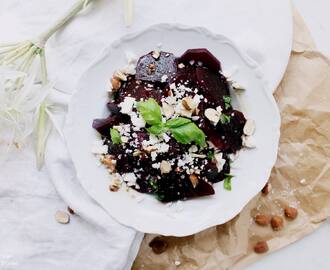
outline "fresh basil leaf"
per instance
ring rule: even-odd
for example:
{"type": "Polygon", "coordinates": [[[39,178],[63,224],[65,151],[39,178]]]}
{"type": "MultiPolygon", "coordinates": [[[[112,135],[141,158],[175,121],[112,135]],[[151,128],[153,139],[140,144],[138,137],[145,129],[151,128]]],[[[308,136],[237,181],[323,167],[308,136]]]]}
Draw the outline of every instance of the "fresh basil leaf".
{"type": "Polygon", "coordinates": [[[220,121],[222,124],[226,124],[230,122],[231,118],[231,117],[223,113],[220,115],[220,121]]]}
{"type": "Polygon", "coordinates": [[[111,140],[113,143],[114,144],[120,144],[122,143],[120,134],[118,130],[113,128],[110,128],[110,132],[111,140]]]}
{"type": "Polygon", "coordinates": [[[181,126],[186,124],[191,123],[191,120],[186,118],[178,117],[176,118],[171,119],[166,122],[165,126],[169,128],[177,128],[181,126]]]}
{"type": "Polygon", "coordinates": [[[213,159],[215,155],[214,151],[208,151],[207,156],[208,159],[213,159]]]}
{"type": "Polygon", "coordinates": [[[165,132],[168,129],[163,125],[155,125],[153,126],[152,126],[148,128],[147,129],[148,132],[151,133],[155,135],[159,135],[165,132]]]}
{"type": "Polygon", "coordinates": [[[230,96],[223,96],[223,100],[225,104],[225,108],[226,110],[230,108],[231,106],[231,102],[232,100],[230,96]]]}
{"type": "Polygon", "coordinates": [[[174,139],[183,144],[188,144],[194,142],[198,145],[201,146],[205,146],[206,144],[205,139],[205,135],[203,131],[197,127],[194,123],[190,122],[190,123],[180,126],[179,127],[170,129],[173,137],[174,137],[174,139]]]}
{"type": "Polygon", "coordinates": [[[232,189],[231,182],[231,180],[234,176],[229,174],[225,174],[224,184],[224,188],[229,191],[233,190],[232,189]]]}
{"type": "Polygon", "coordinates": [[[161,108],[157,102],[152,98],[150,98],[146,101],[141,101],[137,103],[137,109],[142,116],[146,123],[152,126],[154,125],[158,125],[162,124],[162,119],[161,108]]]}

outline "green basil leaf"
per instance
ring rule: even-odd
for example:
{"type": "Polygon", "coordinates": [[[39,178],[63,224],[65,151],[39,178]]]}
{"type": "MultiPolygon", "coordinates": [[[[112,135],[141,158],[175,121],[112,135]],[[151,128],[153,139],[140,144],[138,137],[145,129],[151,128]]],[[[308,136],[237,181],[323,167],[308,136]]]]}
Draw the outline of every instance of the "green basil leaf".
{"type": "Polygon", "coordinates": [[[232,189],[231,182],[231,180],[234,176],[229,174],[225,174],[224,184],[224,188],[229,191],[233,190],[232,189]]]}
{"type": "Polygon", "coordinates": [[[230,96],[223,96],[223,100],[225,104],[225,108],[226,110],[230,108],[231,106],[231,102],[232,100],[230,96]]]}
{"type": "Polygon", "coordinates": [[[146,101],[141,101],[137,103],[137,109],[142,116],[146,123],[153,126],[154,125],[158,125],[162,124],[162,119],[161,108],[157,102],[152,98],[150,98],[146,101]]]}
{"type": "Polygon", "coordinates": [[[231,118],[231,117],[227,115],[222,113],[220,116],[220,121],[222,124],[226,124],[230,122],[231,118]]]}
{"type": "Polygon", "coordinates": [[[111,140],[113,143],[114,144],[120,144],[122,143],[120,134],[118,130],[113,128],[110,128],[110,132],[111,140]]]}
{"type": "Polygon", "coordinates": [[[208,151],[207,156],[208,159],[213,159],[215,155],[215,152],[213,151],[208,151]]]}
{"type": "Polygon", "coordinates": [[[190,123],[180,126],[176,128],[172,128],[170,129],[173,137],[174,137],[174,139],[183,144],[188,144],[194,142],[198,145],[201,146],[205,146],[206,144],[205,139],[205,135],[203,131],[197,127],[194,123],[190,122],[190,123]]]}
{"type": "Polygon", "coordinates": [[[178,117],[176,118],[171,119],[166,122],[165,126],[169,128],[177,128],[181,126],[186,124],[191,123],[191,120],[186,118],[178,117]]]}
{"type": "Polygon", "coordinates": [[[148,128],[147,129],[148,132],[153,134],[156,135],[160,135],[160,134],[165,132],[167,129],[168,128],[164,127],[164,125],[156,125],[152,126],[148,128]]]}

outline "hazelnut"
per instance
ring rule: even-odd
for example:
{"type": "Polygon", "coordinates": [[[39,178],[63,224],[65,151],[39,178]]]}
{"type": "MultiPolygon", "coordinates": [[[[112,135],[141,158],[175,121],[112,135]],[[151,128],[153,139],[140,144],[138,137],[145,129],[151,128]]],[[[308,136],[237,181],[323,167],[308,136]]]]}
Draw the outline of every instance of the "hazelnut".
{"type": "Polygon", "coordinates": [[[155,73],[156,69],[156,65],[154,63],[150,63],[148,66],[148,68],[147,72],[149,75],[155,73]]]}
{"type": "Polygon", "coordinates": [[[114,172],[116,169],[116,161],[112,156],[108,155],[106,156],[100,161],[108,168],[109,172],[114,172]]]}
{"type": "Polygon", "coordinates": [[[152,52],[152,57],[157,60],[160,56],[160,52],[156,50],[152,52]]]}
{"type": "Polygon", "coordinates": [[[196,104],[193,99],[189,96],[182,99],[182,104],[185,109],[189,111],[194,110],[196,108],[196,104]]]}
{"type": "Polygon", "coordinates": [[[258,225],[263,226],[267,226],[270,222],[270,218],[268,216],[264,215],[256,215],[255,217],[255,221],[258,225]]]}
{"type": "Polygon", "coordinates": [[[267,252],[269,249],[268,245],[266,241],[260,241],[256,243],[254,247],[254,251],[259,254],[261,254],[267,252]]]}
{"type": "Polygon", "coordinates": [[[55,218],[58,223],[65,224],[69,223],[70,219],[70,217],[68,213],[61,211],[57,211],[55,214],[55,218]]]}
{"type": "Polygon", "coordinates": [[[164,102],[163,101],[162,106],[163,112],[165,116],[167,119],[171,117],[174,113],[175,109],[174,111],[174,107],[164,102]]]}
{"type": "Polygon", "coordinates": [[[111,83],[113,92],[114,91],[118,91],[120,89],[121,85],[121,83],[119,79],[115,78],[111,78],[111,83]]]}
{"type": "Polygon", "coordinates": [[[159,149],[155,146],[148,146],[143,148],[145,152],[147,152],[149,154],[152,152],[156,151],[159,149]]]}
{"type": "Polygon", "coordinates": [[[162,162],[161,160],[160,167],[161,174],[166,174],[170,172],[171,170],[171,164],[167,161],[163,160],[162,162]]]}
{"type": "Polygon", "coordinates": [[[271,220],[271,225],[274,231],[278,231],[282,229],[283,227],[283,218],[279,216],[273,216],[271,220]]]}
{"type": "Polygon", "coordinates": [[[133,152],[133,156],[136,157],[141,155],[141,151],[140,150],[136,150],[133,152]]]}
{"type": "Polygon", "coordinates": [[[189,177],[190,180],[194,188],[196,188],[196,186],[197,186],[199,181],[198,176],[194,175],[196,174],[191,174],[189,177]]]}
{"type": "Polygon", "coordinates": [[[149,244],[149,248],[150,246],[155,254],[160,254],[166,251],[168,244],[163,237],[155,237],[149,244]]]}
{"type": "Polygon", "coordinates": [[[254,120],[250,119],[247,119],[247,120],[244,126],[243,130],[244,134],[249,136],[254,134],[255,130],[255,124],[254,120]]]}
{"type": "Polygon", "coordinates": [[[204,113],[206,118],[211,122],[214,124],[217,124],[220,118],[220,113],[216,110],[212,108],[207,108],[204,113]]]}
{"type": "Polygon", "coordinates": [[[114,72],[113,77],[113,78],[118,79],[121,81],[127,81],[127,76],[122,72],[118,70],[114,72]]]}
{"type": "Polygon", "coordinates": [[[111,185],[109,186],[109,190],[113,192],[117,192],[120,188],[122,183],[120,179],[117,177],[113,177],[111,185]]]}
{"type": "Polygon", "coordinates": [[[262,192],[262,194],[266,195],[271,191],[271,187],[272,188],[270,183],[268,181],[265,186],[263,188],[261,192],[262,192]]]}
{"type": "Polygon", "coordinates": [[[298,213],[298,210],[296,208],[290,207],[286,207],[284,210],[285,215],[288,219],[293,220],[297,217],[298,213]]]}

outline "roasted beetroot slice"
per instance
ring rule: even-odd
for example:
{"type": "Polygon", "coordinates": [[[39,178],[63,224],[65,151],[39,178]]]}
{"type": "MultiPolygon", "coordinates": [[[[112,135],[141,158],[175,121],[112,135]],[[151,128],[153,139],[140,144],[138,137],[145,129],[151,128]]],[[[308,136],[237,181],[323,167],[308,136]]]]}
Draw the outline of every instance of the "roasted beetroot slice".
{"type": "Polygon", "coordinates": [[[110,115],[115,115],[120,113],[120,107],[116,104],[112,102],[108,102],[107,105],[107,107],[110,113],[110,115]]]}
{"type": "Polygon", "coordinates": [[[187,64],[191,61],[199,62],[197,61],[199,61],[203,63],[203,65],[207,67],[214,72],[218,73],[221,69],[221,65],[220,62],[211,52],[204,48],[198,48],[196,49],[189,49],[179,58],[178,62],[187,64]]]}
{"type": "Polygon", "coordinates": [[[209,196],[215,194],[215,192],[212,186],[208,183],[202,180],[199,180],[199,182],[195,188],[190,188],[186,193],[186,197],[189,198],[205,196],[209,196]]]}
{"type": "Polygon", "coordinates": [[[136,73],[136,79],[148,81],[153,82],[161,82],[163,75],[167,75],[169,79],[174,73],[175,74],[177,70],[176,57],[171,53],[161,52],[159,57],[156,60],[152,55],[152,51],[139,59],[137,64],[136,73]]]}
{"type": "Polygon", "coordinates": [[[129,123],[130,119],[131,118],[127,115],[124,115],[120,113],[109,117],[105,119],[96,119],[94,120],[92,125],[94,129],[95,129],[103,136],[108,137],[110,132],[110,128],[121,123],[125,123],[125,124],[129,123]]]}
{"type": "Polygon", "coordinates": [[[221,106],[224,108],[223,96],[225,95],[229,95],[229,87],[227,82],[225,78],[219,73],[215,73],[206,68],[200,67],[196,69],[196,74],[197,82],[200,86],[203,92],[204,97],[206,97],[209,101],[213,102],[216,106],[221,106]]]}

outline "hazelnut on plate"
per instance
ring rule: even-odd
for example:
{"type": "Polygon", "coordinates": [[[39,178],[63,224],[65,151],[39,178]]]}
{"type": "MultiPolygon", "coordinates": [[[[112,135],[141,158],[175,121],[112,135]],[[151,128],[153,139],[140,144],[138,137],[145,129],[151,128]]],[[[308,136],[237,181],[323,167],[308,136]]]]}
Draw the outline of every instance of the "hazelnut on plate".
{"type": "Polygon", "coordinates": [[[269,249],[268,245],[266,241],[260,241],[256,243],[254,247],[254,251],[259,254],[261,254],[267,252],[269,249]]]}
{"type": "Polygon", "coordinates": [[[279,216],[273,216],[271,220],[271,225],[274,231],[278,231],[282,229],[283,227],[283,218],[279,216]]]}

